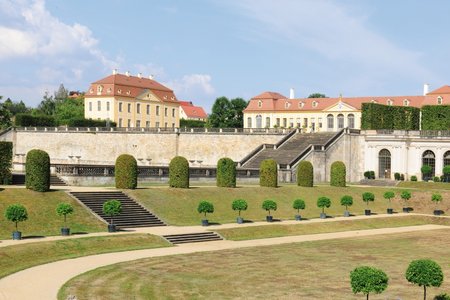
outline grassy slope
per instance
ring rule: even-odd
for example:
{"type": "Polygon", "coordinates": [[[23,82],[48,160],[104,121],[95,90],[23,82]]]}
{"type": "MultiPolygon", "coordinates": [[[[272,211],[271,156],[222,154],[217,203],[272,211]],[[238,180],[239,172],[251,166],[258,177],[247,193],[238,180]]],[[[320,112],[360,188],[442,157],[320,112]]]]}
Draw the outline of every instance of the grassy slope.
{"type": "Polygon", "coordinates": [[[450,269],[448,265],[448,258],[450,254],[450,230],[430,231],[346,239],[341,239],[222,251],[155,258],[123,263],[97,269],[76,277],[67,283],[59,293],[59,299],[66,299],[68,294],[76,295],[77,299],[125,299],[132,295],[134,299],[296,299],[364,299],[363,295],[352,295],[349,279],[349,272],[359,265],[371,265],[382,269],[389,275],[389,287],[382,295],[371,295],[370,299],[418,299],[422,297],[423,289],[406,282],[404,274],[411,260],[422,258],[432,258],[442,266],[444,274],[444,282],[440,288],[429,288],[429,298],[439,293],[450,291],[450,269]]]}
{"type": "MultiPolygon", "coordinates": [[[[317,198],[321,196],[331,197],[332,205],[326,212],[330,215],[342,215],[344,210],[339,201],[342,196],[347,194],[354,197],[354,204],[349,210],[355,214],[363,214],[366,205],[361,199],[361,193],[372,190],[376,197],[375,202],[370,203],[370,209],[375,213],[386,213],[387,201],[382,196],[386,190],[395,190],[398,196],[392,201],[392,205],[395,210],[400,211],[403,205],[398,194],[405,188],[365,187],[353,187],[339,188],[327,186],[318,186],[311,188],[304,188],[293,185],[285,185],[278,188],[263,188],[256,186],[242,186],[234,189],[230,188],[220,188],[208,186],[204,186],[187,189],[177,189],[162,187],[143,188],[128,192],[145,206],[172,225],[198,225],[202,217],[196,211],[199,200],[209,200],[215,205],[215,212],[207,216],[211,222],[224,223],[235,222],[237,212],[232,211],[231,203],[234,199],[241,198],[246,199],[249,205],[248,210],[242,213],[246,220],[260,221],[265,219],[266,212],[260,208],[264,199],[275,199],[278,204],[278,210],[273,212],[274,218],[293,219],[296,212],[292,208],[292,201],[297,198],[303,198],[306,202],[306,209],[300,212],[302,216],[308,218],[318,218],[320,210],[316,205],[317,198]]],[[[432,213],[434,208],[431,201],[431,191],[412,190],[413,197],[407,205],[413,207],[415,212],[432,213]]],[[[450,211],[450,202],[444,199],[450,199],[450,190],[441,190],[444,200],[441,209],[450,211]]]]}
{"type": "Polygon", "coordinates": [[[106,225],[97,219],[76,201],[62,191],[53,191],[45,193],[41,193],[19,188],[3,189],[0,193],[0,239],[7,239],[11,238],[11,232],[15,230],[14,223],[7,220],[4,215],[7,206],[11,204],[19,203],[25,206],[28,212],[28,220],[24,222],[19,223],[18,227],[23,233],[23,237],[37,236],[60,235],[60,228],[63,224],[63,217],[59,217],[56,213],[56,207],[58,203],[65,202],[70,203],[74,208],[74,214],[68,216],[68,225],[73,233],[80,232],[92,232],[105,231],[106,225]]]}

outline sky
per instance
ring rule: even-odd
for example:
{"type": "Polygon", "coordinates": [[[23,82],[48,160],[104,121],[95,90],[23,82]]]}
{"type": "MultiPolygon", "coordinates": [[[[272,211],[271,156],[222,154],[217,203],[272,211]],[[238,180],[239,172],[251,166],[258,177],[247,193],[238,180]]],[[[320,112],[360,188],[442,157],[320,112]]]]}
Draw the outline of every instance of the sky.
{"type": "Polygon", "coordinates": [[[173,89],[179,100],[188,100],[210,112],[215,99],[222,96],[230,98],[242,97],[247,100],[265,91],[274,91],[289,97],[289,89],[294,88],[296,97],[302,98],[318,91],[330,97],[379,96],[422,95],[424,82],[430,84],[431,91],[449,83],[450,47],[448,16],[450,12],[450,1],[444,0],[339,0],[127,0],[66,0],[0,0],[0,96],[18,101],[23,100],[28,106],[37,106],[46,91],[52,94],[62,83],[69,90],[86,91],[91,83],[111,74],[113,69],[118,69],[119,73],[154,75],[155,80],[173,89]]]}

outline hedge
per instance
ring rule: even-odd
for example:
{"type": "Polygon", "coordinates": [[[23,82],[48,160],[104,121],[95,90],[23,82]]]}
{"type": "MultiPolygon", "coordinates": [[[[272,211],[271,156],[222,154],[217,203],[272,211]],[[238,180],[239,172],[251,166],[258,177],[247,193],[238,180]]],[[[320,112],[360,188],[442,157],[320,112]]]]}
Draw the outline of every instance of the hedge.
{"type": "Polygon", "coordinates": [[[331,186],[344,187],[346,186],[346,168],[345,164],[341,161],[336,161],[331,164],[330,177],[330,184],[331,186]]]}
{"type": "Polygon", "coordinates": [[[206,123],[205,121],[197,120],[192,120],[180,119],[180,128],[184,127],[191,128],[204,128],[206,123]]]}
{"type": "Polygon", "coordinates": [[[277,170],[277,164],[275,160],[271,159],[266,159],[261,162],[260,167],[260,186],[265,187],[277,187],[277,181],[278,177],[277,170]]]}
{"type": "MultiPolygon", "coordinates": [[[[107,120],[97,120],[80,118],[77,118],[69,120],[67,125],[70,127],[107,127],[107,120]]],[[[112,127],[116,127],[116,123],[111,121],[109,121],[109,126],[112,127]]]]}
{"type": "Polygon", "coordinates": [[[137,186],[137,178],[138,172],[136,159],[132,156],[127,154],[122,154],[116,159],[115,166],[115,184],[116,188],[123,189],[135,189],[137,186]]]}
{"type": "Polygon", "coordinates": [[[11,184],[12,180],[11,170],[12,164],[12,152],[13,146],[12,142],[0,141],[0,184],[5,184],[3,183],[11,184]]]}
{"type": "Polygon", "coordinates": [[[47,152],[41,150],[33,149],[28,152],[26,158],[26,163],[25,167],[26,171],[25,180],[26,188],[32,190],[42,192],[47,192],[50,188],[50,160],[49,156],[47,152]]]}
{"type": "Polygon", "coordinates": [[[311,162],[307,161],[301,161],[298,166],[297,171],[297,184],[298,186],[309,187],[313,187],[314,174],[313,173],[313,166],[311,162]]]}
{"type": "Polygon", "coordinates": [[[420,109],[415,107],[395,106],[391,106],[374,103],[362,103],[362,110],[361,129],[366,129],[370,130],[377,129],[388,129],[411,130],[419,130],[420,116],[420,109]]]}
{"type": "Polygon", "coordinates": [[[30,114],[26,114],[20,113],[15,116],[15,126],[31,127],[53,127],[57,126],[57,122],[55,118],[53,116],[41,115],[37,115],[35,116],[30,114]]]}
{"type": "Polygon", "coordinates": [[[450,105],[427,105],[422,107],[422,130],[450,130],[450,105]]]}
{"type": "Polygon", "coordinates": [[[179,156],[175,156],[171,161],[169,165],[169,186],[177,188],[189,188],[189,164],[186,158],[179,156]]]}
{"type": "Polygon", "coordinates": [[[236,165],[235,163],[232,159],[228,158],[220,158],[217,164],[217,176],[216,178],[218,187],[236,187],[236,165]]]}

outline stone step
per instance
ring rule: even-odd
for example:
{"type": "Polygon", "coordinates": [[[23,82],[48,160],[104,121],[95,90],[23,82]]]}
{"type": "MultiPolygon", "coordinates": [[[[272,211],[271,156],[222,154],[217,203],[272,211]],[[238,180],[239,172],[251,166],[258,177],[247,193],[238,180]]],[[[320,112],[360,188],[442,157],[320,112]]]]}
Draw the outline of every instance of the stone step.
{"type": "Polygon", "coordinates": [[[214,232],[201,232],[199,233],[178,234],[172,235],[164,235],[163,238],[164,238],[173,244],[192,243],[200,242],[213,241],[224,240],[221,236],[214,232]]]}

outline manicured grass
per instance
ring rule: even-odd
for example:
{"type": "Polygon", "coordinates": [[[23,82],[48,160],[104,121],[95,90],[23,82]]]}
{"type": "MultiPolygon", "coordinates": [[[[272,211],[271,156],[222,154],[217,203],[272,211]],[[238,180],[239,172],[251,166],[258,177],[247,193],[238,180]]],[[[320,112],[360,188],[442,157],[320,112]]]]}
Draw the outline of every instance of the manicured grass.
{"type": "Polygon", "coordinates": [[[450,183],[440,182],[427,182],[421,181],[413,182],[409,181],[405,181],[403,182],[399,182],[398,187],[401,188],[410,188],[426,190],[450,190],[450,183]]]}
{"type": "MultiPolygon", "coordinates": [[[[330,208],[325,210],[327,214],[333,216],[341,216],[345,208],[340,205],[340,198],[344,195],[351,195],[354,199],[354,204],[349,210],[354,214],[364,214],[364,210],[367,206],[362,200],[362,193],[368,191],[373,192],[376,198],[369,208],[376,213],[386,213],[387,201],[382,196],[385,191],[392,190],[396,192],[396,198],[392,200],[392,207],[397,211],[401,211],[403,206],[399,194],[404,189],[380,187],[351,187],[341,188],[322,185],[311,188],[301,187],[294,185],[284,185],[278,188],[262,188],[258,186],[241,186],[237,188],[220,188],[208,186],[204,186],[187,189],[178,189],[163,187],[144,188],[127,192],[132,196],[137,199],[145,206],[156,214],[166,222],[173,225],[199,225],[202,217],[197,211],[198,203],[202,200],[208,200],[214,204],[215,210],[213,214],[208,214],[208,219],[214,223],[227,223],[236,222],[237,213],[231,209],[231,204],[234,199],[242,198],[248,201],[248,210],[241,213],[246,220],[259,221],[265,220],[266,212],[260,206],[265,199],[274,199],[278,205],[278,210],[272,213],[275,219],[293,219],[296,212],[292,207],[293,199],[302,198],[306,201],[306,209],[300,212],[302,216],[308,218],[318,218],[321,210],[316,206],[317,198],[324,195],[332,199],[332,204],[330,208]]],[[[431,198],[432,191],[412,190],[412,197],[406,205],[413,208],[415,212],[432,213],[434,208],[431,198]]],[[[450,201],[444,200],[440,208],[445,211],[450,211],[450,201]]],[[[442,191],[443,199],[450,199],[450,191],[442,191]]]]}
{"type": "Polygon", "coordinates": [[[38,236],[60,235],[60,229],[63,224],[63,217],[56,215],[56,206],[61,202],[66,202],[71,204],[74,208],[74,213],[67,217],[67,224],[71,229],[71,233],[82,232],[97,232],[106,230],[106,225],[95,217],[63,191],[53,191],[42,193],[20,188],[12,188],[8,189],[0,190],[0,239],[11,239],[11,234],[15,229],[14,223],[9,221],[4,217],[4,213],[7,207],[12,204],[19,203],[25,206],[28,212],[28,220],[23,222],[19,223],[18,228],[22,233],[23,237],[38,236]]]}
{"type": "Polygon", "coordinates": [[[134,250],[153,248],[166,247],[171,246],[168,242],[159,237],[147,234],[128,234],[126,235],[120,235],[72,239],[17,245],[14,246],[0,247],[0,278],[21,270],[34,266],[60,260],[90,255],[104,253],[134,250]]]}
{"type": "Polygon", "coordinates": [[[214,230],[229,240],[243,240],[267,238],[286,236],[312,234],[358,230],[399,227],[432,224],[436,224],[450,226],[450,218],[443,218],[428,216],[398,216],[400,217],[379,218],[352,220],[351,219],[343,221],[316,223],[299,222],[297,225],[272,225],[245,227],[214,230]]]}
{"type": "Polygon", "coordinates": [[[349,272],[358,266],[365,265],[375,266],[385,271],[389,277],[389,285],[386,291],[379,295],[371,295],[369,299],[422,299],[423,288],[408,283],[404,275],[408,265],[413,259],[428,258],[435,260],[443,267],[444,281],[440,288],[428,288],[429,300],[436,294],[450,291],[450,268],[448,264],[448,258],[450,254],[450,230],[436,230],[399,234],[287,244],[282,245],[190,254],[146,259],[103,267],[86,273],[74,278],[64,285],[59,294],[59,299],[65,299],[69,295],[75,295],[79,300],[88,299],[184,299],[366,299],[362,294],[354,295],[350,287],[349,272]]]}

